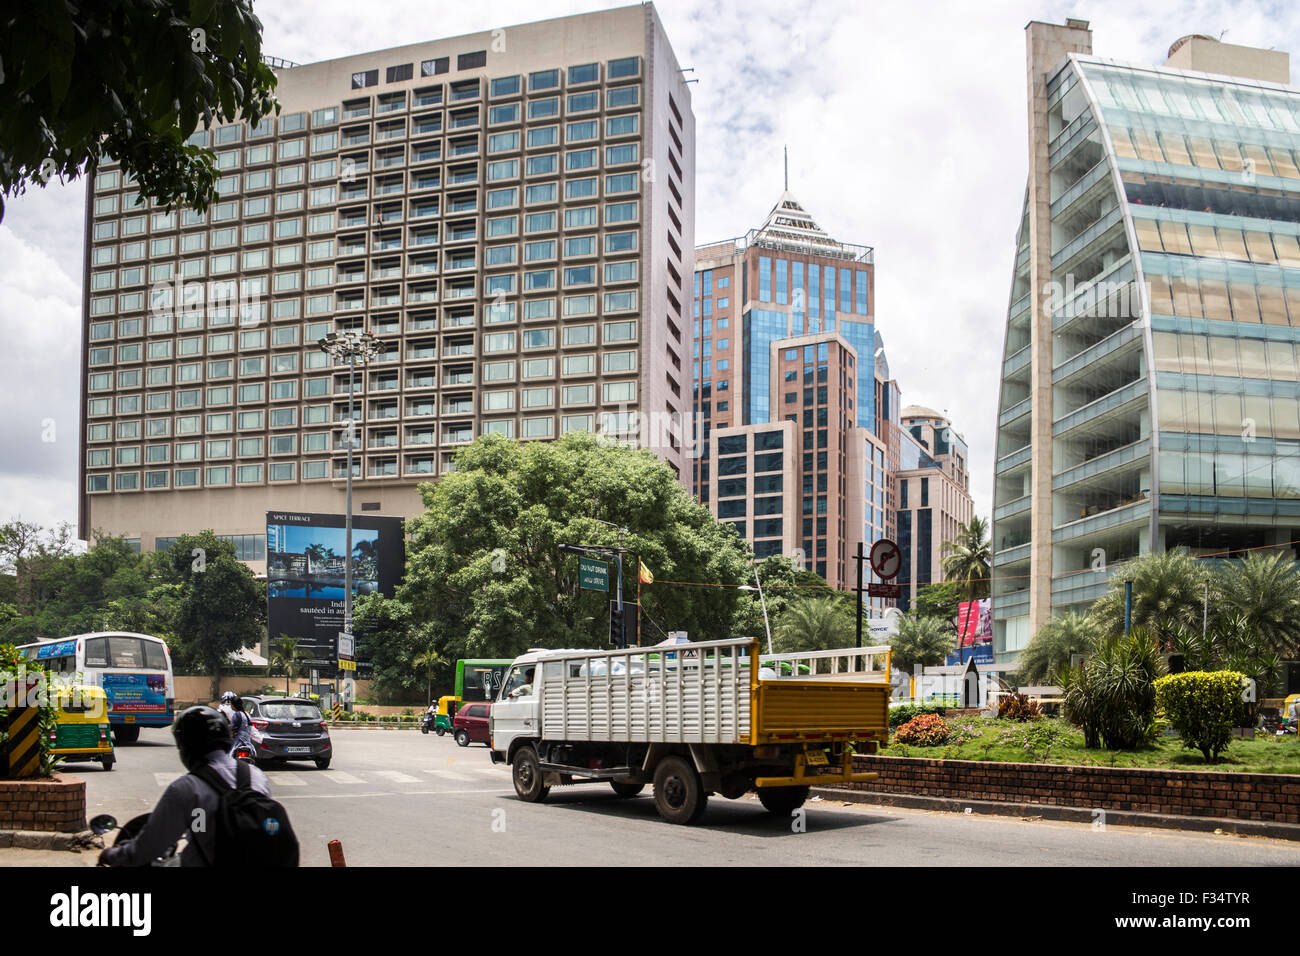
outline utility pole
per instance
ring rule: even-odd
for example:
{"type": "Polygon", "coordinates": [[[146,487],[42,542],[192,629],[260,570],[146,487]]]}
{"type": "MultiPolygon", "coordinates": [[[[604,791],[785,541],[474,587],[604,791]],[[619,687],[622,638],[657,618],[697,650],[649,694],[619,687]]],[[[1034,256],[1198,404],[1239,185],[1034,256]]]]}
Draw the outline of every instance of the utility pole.
{"type": "MultiPolygon", "coordinates": [[[[347,447],[345,525],[345,558],[344,633],[352,635],[352,501],[353,451],[357,438],[357,428],[355,414],[355,365],[358,358],[367,363],[379,352],[380,346],[374,334],[368,330],[351,330],[342,332],[330,332],[318,341],[318,346],[336,360],[346,359],[349,369],[349,407],[347,427],[347,447]]],[[[337,694],[339,690],[339,677],[335,677],[337,694]]],[[[336,652],[335,663],[337,672],[338,657],[336,652]]]]}
{"type": "Polygon", "coordinates": [[[856,648],[862,648],[862,627],[864,583],[863,585],[864,563],[868,558],[864,555],[864,543],[859,540],[854,558],[857,564],[856,605],[857,609],[856,618],[856,648]]]}

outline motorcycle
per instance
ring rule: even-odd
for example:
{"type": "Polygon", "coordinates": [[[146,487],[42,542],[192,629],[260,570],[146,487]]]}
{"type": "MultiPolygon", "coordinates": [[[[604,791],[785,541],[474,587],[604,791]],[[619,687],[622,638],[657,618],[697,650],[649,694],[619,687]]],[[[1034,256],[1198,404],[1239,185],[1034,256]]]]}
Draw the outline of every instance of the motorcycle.
{"type": "Polygon", "coordinates": [[[256,755],[252,746],[248,744],[240,744],[232,750],[231,756],[238,760],[244,760],[252,763],[256,763],[256,755]]]}
{"type": "MultiPolygon", "coordinates": [[[[142,831],[149,819],[151,813],[145,813],[133,818],[120,828],[115,818],[107,814],[98,815],[89,821],[89,827],[93,833],[100,836],[115,829],[119,831],[113,845],[133,839],[142,831]]],[[[177,851],[177,843],[172,843],[163,854],[151,862],[151,866],[166,867],[177,867],[181,865],[180,857],[177,851]]],[[[98,866],[110,866],[101,857],[98,866]]]]}
{"type": "Polygon", "coordinates": [[[435,729],[435,719],[433,715],[426,712],[420,718],[419,726],[422,733],[427,735],[431,729],[435,729]]]}

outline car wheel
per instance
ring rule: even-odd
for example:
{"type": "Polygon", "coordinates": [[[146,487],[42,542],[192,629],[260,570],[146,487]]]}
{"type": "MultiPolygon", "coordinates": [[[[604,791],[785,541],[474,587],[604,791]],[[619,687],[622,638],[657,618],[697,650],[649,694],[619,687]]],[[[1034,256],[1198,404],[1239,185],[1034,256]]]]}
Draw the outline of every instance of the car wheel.
{"type": "Polygon", "coordinates": [[[120,745],[134,743],[138,740],[140,731],[139,725],[118,725],[113,728],[113,734],[115,742],[120,745]]]}
{"type": "Polygon", "coordinates": [[[544,775],[535,749],[530,745],[522,747],[516,752],[512,761],[512,780],[518,797],[525,802],[541,802],[548,794],[549,788],[544,781],[544,775]]]}
{"type": "Polygon", "coordinates": [[[660,761],[656,768],[654,778],[654,797],[656,809],[665,821],[675,824],[692,824],[703,814],[707,803],[707,798],[698,774],[692,763],[679,756],[669,756],[660,761]]]}
{"type": "Polygon", "coordinates": [[[641,793],[645,785],[644,783],[636,783],[611,781],[611,786],[615,794],[620,798],[626,799],[634,797],[641,793]]]}
{"type": "Polygon", "coordinates": [[[329,768],[331,760],[331,757],[315,758],[315,765],[318,770],[325,770],[329,768]]]}
{"type": "Polygon", "coordinates": [[[793,787],[758,788],[758,796],[761,803],[766,810],[779,816],[786,816],[803,805],[808,797],[810,790],[810,786],[797,786],[793,787]]]}
{"type": "Polygon", "coordinates": [[[467,747],[470,742],[470,737],[467,731],[463,729],[458,729],[455,733],[455,740],[458,745],[462,747],[467,747]]]}

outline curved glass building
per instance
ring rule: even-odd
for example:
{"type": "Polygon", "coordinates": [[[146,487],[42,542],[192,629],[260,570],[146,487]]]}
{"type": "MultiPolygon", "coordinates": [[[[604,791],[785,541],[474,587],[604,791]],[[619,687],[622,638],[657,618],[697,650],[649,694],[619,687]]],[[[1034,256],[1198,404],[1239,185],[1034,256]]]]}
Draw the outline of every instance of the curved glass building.
{"type": "Polygon", "coordinates": [[[1300,531],[1300,94],[1289,86],[1289,57],[1192,36],[1176,42],[1165,67],[1131,66],[1093,57],[1087,23],[1069,20],[1064,26],[1029,24],[1030,166],[1007,323],[997,430],[993,535],[993,609],[996,651],[1013,655],[1051,615],[1095,600],[1116,564],[1144,552],[1183,548],[1196,555],[1230,557],[1249,549],[1294,548],[1300,531]]]}

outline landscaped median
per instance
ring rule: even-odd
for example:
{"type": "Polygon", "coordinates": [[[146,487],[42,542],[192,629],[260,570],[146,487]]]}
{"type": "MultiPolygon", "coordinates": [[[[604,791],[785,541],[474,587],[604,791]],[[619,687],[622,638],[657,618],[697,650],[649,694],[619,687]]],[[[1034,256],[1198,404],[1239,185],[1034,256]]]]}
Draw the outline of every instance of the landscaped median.
{"type": "Polygon", "coordinates": [[[1219,759],[1210,763],[1175,737],[1159,737],[1151,745],[1126,751],[1085,749],[1081,733],[1064,721],[1048,718],[1020,721],[975,717],[949,719],[946,743],[931,747],[893,744],[878,754],[855,756],[855,771],[879,773],[877,781],[824,789],[824,797],[849,788],[881,801],[942,809],[965,809],[1096,822],[1215,829],[1221,822],[1238,821],[1244,825],[1224,828],[1300,840],[1300,746],[1294,736],[1233,740],[1219,759]]]}

